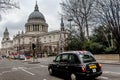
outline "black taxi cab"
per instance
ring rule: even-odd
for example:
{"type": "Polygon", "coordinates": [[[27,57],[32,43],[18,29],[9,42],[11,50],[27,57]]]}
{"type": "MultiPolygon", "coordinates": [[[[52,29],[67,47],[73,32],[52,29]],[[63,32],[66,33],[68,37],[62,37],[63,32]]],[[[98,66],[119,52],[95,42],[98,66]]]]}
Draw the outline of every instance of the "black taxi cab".
{"type": "Polygon", "coordinates": [[[87,51],[67,51],[69,52],[64,52],[60,54],[58,54],[53,62],[49,64],[48,69],[50,75],[58,74],[61,75],[68,76],[66,77],[70,80],[77,80],[83,78],[95,78],[101,75],[102,73],[102,65],[96,61],[94,57],[91,52],[87,51]]]}

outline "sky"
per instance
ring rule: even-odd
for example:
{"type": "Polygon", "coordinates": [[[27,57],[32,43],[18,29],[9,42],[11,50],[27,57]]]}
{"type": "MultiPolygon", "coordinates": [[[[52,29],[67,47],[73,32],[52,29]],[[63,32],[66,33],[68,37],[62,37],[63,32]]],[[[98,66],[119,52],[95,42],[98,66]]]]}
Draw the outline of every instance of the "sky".
{"type": "Polygon", "coordinates": [[[26,23],[29,16],[34,10],[34,9],[36,2],[37,1],[38,7],[39,7],[39,11],[43,14],[46,20],[46,24],[47,22],[49,26],[48,30],[51,31],[60,29],[60,17],[61,9],[60,4],[61,0],[18,0],[14,0],[14,1],[18,1],[19,3],[20,9],[16,9],[8,10],[7,12],[3,13],[2,11],[1,15],[2,13],[2,20],[0,22],[0,42],[1,42],[5,28],[7,27],[8,28],[10,39],[11,37],[11,40],[14,35],[18,34],[18,31],[25,31],[25,23],[26,23]]]}

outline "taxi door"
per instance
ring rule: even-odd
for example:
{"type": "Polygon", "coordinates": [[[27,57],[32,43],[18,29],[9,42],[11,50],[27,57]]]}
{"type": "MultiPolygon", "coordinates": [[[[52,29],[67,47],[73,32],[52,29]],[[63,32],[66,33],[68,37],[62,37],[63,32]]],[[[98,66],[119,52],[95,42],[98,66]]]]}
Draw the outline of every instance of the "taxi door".
{"type": "Polygon", "coordinates": [[[62,75],[67,75],[68,71],[68,56],[70,55],[66,54],[62,54],[61,57],[61,59],[59,65],[59,70],[62,75]]]}

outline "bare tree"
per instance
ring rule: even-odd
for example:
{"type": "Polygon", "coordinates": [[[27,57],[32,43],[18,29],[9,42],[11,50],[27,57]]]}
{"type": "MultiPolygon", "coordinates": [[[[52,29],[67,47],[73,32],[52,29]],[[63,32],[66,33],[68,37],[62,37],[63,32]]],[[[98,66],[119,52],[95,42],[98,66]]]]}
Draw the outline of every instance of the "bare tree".
{"type": "Polygon", "coordinates": [[[96,17],[99,22],[102,22],[99,24],[106,25],[103,27],[109,29],[109,30],[112,34],[116,42],[116,44],[118,48],[119,51],[120,49],[120,0],[96,0],[97,3],[95,4],[97,5],[96,8],[96,17]]]}
{"type": "MultiPolygon", "coordinates": [[[[96,6],[97,4],[95,11],[96,9],[96,16],[95,17],[97,18],[96,22],[98,19],[98,22],[102,22],[100,24],[104,25],[104,28],[108,29],[112,36],[112,39],[114,39],[116,44],[118,53],[120,54],[120,4],[120,0],[96,0],[96,6]]],[[[119,62],[120,60],[120,55],[119,56],[119,62]]]]}
{"type": "MultiPolygon", "coordinates": [[[[18,3],[13,1],[14,0],[0,0],[0,13],[2,12],[6,12],[8,9],[19,8],[19,7],[18,3]]],[[[1,18],[1,14],[0,15],[0,20],[1,18]]]]}
{"type": "Polygon", "coordinates": [[[85,40],[85,34],[87,34],[87,38],[89,39],[89,23],[92,13],[92,11],[94,0],[64,0],[61,4],[64,14],[67,19],[70,18],[71,18],[73,22],[75,25],[76,32],[77,34],[76,35],[81,42],[83,43],[85,40]]]}

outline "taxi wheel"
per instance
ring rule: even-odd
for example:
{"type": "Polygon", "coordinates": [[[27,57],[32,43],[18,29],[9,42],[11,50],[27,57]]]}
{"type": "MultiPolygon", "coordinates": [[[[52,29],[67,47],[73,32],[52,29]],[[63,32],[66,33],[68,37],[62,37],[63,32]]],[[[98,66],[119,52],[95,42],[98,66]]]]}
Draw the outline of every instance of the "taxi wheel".
{"type": "Polygon", "coordinates": [[[73,72],[70,76],[70,80],[77,80],[77,78],[75,74],[73,72]]]}
{"type": "Polygon", "coordinates": [[[53,75],[53,71],[50,67],[49,72],[50,73],[48,74],[53,75]]]}

